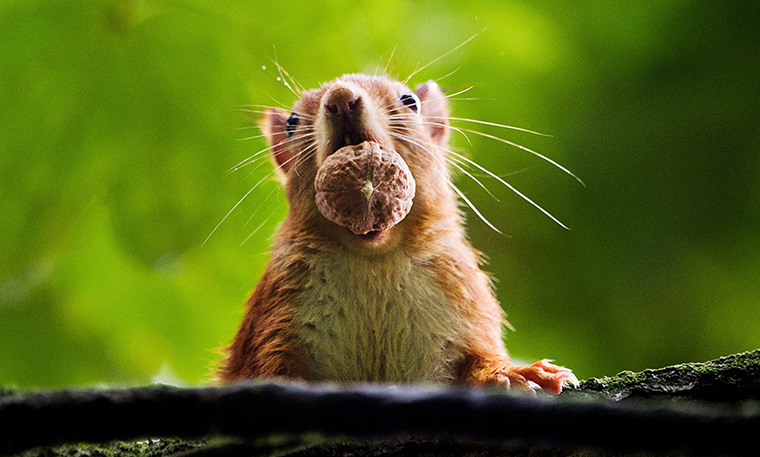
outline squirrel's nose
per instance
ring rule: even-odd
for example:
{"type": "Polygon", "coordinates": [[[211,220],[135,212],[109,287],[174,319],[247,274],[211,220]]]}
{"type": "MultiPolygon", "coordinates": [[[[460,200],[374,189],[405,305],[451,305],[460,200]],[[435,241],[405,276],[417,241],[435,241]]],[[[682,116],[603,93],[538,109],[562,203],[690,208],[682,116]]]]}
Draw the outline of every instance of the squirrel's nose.
{"type": "Polygon", "coordinates": [[[326,114],[329,116],[340,115],[348,115],[352,114],[361,108],[362,100],[360,96],[353,91],[350,87],[342,86],[335,86],[327,92],[324,105],[326,114]]]}

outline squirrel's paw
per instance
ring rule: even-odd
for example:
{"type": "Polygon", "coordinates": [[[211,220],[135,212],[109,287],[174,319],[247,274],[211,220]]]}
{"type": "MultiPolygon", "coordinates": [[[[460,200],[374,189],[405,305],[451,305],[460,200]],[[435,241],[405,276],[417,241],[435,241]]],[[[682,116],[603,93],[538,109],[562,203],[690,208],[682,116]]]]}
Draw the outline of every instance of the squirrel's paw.
{"type": "Polygon", "coordinates": [[[533,393],[536,386],[540,388],[549,395],[556,395],[560,393],[564,384],[569,383],[577,386],[578,380],[570,369],[552,364],[550,360],[544,359],[529,365],[509,365],[497,367],[491,367],[478,373],[476,383],[484,385],[500,385],[510,388],[516,388],[528,392],[533,393]]]}

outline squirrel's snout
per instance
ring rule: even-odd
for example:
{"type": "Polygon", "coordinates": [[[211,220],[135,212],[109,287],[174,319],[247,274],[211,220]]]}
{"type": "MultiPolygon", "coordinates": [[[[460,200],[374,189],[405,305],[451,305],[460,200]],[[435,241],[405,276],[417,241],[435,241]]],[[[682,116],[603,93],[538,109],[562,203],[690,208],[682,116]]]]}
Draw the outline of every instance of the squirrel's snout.
{"type": "Polygon", "coordinates": [[[324,97],[324,105],[325,113],[328,117],[338,115],[345,116],[354,115],[362,108],[362,96],[349,86],[345,85],[337,85],[330,88],[324,97]]]}
{"type": "Polygon", "coordinates": [[[316,157],[319,166],[326,157],[343,147],[358,145],[366,141],[373,141],[393,149],[393,144],[387,128],[383,121],[378,101],[364,88],[349,81],[338,80],[329,84],[322,95],[320,102],[320,108],[316,115],[318,152],[316,157]]]}

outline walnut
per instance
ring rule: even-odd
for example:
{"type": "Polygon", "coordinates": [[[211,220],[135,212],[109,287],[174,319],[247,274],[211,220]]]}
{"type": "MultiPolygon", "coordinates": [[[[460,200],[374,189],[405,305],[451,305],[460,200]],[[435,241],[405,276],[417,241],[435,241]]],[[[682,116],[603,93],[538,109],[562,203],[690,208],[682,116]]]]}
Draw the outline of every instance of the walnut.
{"type": "Polygon", "coordinates": [[[343,147],[327,157],[317,172],[315,183],[317,208],[325,218],[350,230],[355,234],[362,235],[372,231],[380,231],[389,229],[402,220],[410,211],[415,193],[416,185],[408,166],[398,153],[375,142],[366,141],[358,145],[343,147]]]}

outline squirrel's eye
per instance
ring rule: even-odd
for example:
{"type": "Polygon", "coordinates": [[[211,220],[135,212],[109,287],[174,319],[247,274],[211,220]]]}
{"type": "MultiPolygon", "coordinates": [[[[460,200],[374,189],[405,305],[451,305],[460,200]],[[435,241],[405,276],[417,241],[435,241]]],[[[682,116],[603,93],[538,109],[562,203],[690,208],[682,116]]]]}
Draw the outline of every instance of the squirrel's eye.
{"type": "Polygon", "coordinates": [[[400,96],[400,100],[403,105],[409,108],[414,112],[418,112],[420,103],[420,101],[416,94],[412,93],[406,93],[400,96]]]}
{"type": "Polygon", "coordinates": [[[293,134],[296,128],[300,123],[300,119],[296,113],[292,113],[288,119],[285,126],[285,133],[288,138],[292,137],[293,134]]]}

